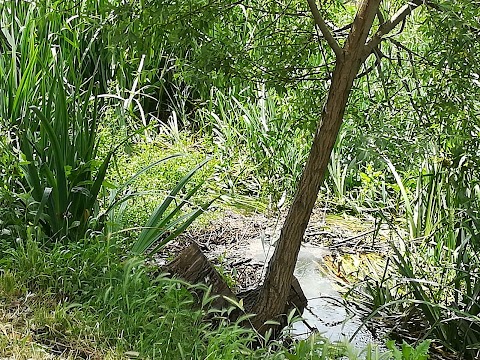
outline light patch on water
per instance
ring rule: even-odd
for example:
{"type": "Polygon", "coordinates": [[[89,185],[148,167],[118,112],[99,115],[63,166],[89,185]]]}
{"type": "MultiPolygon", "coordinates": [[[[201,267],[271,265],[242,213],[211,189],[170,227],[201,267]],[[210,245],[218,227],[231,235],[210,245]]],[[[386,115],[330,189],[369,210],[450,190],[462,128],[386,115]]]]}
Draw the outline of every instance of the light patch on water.
{"type": "MultiPolygon", "coordinates": [[[[308,301],[307,309],[304,311],[303,318],[310,327],[315,328],[326,337],[333,341],[341,341],[350,338],[362,324],[360,317],[356,315],[354,311],[348,308],[338,291],[333,287],[332,282],[319,271],[318,265],[329,252],[326,248],[306,244],[301,247],[296,267],[295,274],[308,301]]],[[[259,262],[267,263],[274,251],[274,247],[256,237],[245,250],[245,256],[252,258],[259,262]]],[[[363,326],[351,343],[362,348],[375,340],[372,334],[363,326]]],[[[294,324],[293,334],[302,337],[307,337],[311,330],[302,322],[300,321],[294,324]]]]}

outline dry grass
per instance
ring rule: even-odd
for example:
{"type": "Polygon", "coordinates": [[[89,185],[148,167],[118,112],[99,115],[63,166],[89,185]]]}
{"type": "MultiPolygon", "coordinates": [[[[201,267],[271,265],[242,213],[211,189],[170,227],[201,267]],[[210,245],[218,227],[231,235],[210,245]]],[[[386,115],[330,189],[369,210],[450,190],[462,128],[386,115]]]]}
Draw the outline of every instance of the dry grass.
{"type": "Polygon", "coordinates": [[[41,337],[42,328],[45,326],[38,317],[38,313],[41,312],[55,316],[55,311],[51,307],[51,301],[43,301],[32,294],[20,296],[13,296],[3,293],[0,288],[0,360],[8,359],[11,360],[33,360],[48,359],[67,360],[80,358],[97,359],[120,359],[113,351],[106,352],[87,350],[81,350],[82,346],[80,340],[78,344],[62,344],[49,337],[41,337]]]}
{"type": "Polygon", "coordinates": [[[34,339],[34,335],[27,325],[28,323],[27,319],[31,316],[29,307],[22,307],[19,302],[17,308],[13,307],[17,304],[13,303],[8,307],[3,303],[0,309],[0,359],[18,360],[23,359],[68,359],[68,357],[57,355],[51,352],[47,346],[37,343],[34,339]]]}

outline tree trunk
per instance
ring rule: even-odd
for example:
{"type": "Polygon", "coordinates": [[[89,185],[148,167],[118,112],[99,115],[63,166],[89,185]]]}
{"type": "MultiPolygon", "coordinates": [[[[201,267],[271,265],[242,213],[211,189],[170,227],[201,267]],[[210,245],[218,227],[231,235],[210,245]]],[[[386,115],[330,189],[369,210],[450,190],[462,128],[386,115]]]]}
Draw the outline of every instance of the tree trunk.
{"type": "Polygon", "coordinates": [[[380,0],[364,0],[360,5],[349,36],[344,47],[337,55],[337,59],[326,104],[323,110],[321,119],[317,128],[312,147],[292,204],[289,210],[272,258],[269,263],[265,281],[252,312],[256,314],[252,324],[261,331],[265,331],[268,327],[264,325],[265,321],[272,319],[278,320],[284,309],[286,300],[292,283],[293,274],[302,240],[327,169],[329,159],[339,131],[352,86],[362,64],[369,54],[368,49],[365,44],[378,8],[380,0]]]}

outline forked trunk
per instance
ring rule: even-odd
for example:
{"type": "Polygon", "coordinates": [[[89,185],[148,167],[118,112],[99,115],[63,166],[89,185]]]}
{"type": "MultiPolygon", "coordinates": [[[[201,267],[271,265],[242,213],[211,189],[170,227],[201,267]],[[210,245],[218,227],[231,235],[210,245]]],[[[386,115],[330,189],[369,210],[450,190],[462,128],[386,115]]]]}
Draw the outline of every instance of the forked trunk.
{"type": "Polygon", "coordinates": [[[326,172],[331,152],[333,148],[340,128],[350,92],[361,65],[365,60],[369,53],[365,43],[379,5],[380,0],[364,0],[360,6],[350,34],[344,47],[338,57],[332,79],[327,101],[318,126],[307,162],[299,182],[293,202],[289,210],[272,258],[269,263],[266,278],[252,311],[256,316],[253,320],[254,327],[261,331],[267,330],[269,326],[264,326],[265,321],[273,319],[277,321],[284,310],[285,304],[292,282],[294,269],[304,234],[326,172]]]}

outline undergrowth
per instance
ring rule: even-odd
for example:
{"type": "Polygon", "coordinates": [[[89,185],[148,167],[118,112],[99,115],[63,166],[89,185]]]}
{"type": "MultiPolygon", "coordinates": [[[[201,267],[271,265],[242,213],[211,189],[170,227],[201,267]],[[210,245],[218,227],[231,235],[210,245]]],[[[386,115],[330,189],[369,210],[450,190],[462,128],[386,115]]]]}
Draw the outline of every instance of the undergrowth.
{"type": "MultiPolygon", "coordinates": [[[[114,349],[117,354],[137,353],[143,357],[172,359],[191,358],[204,358],[209,345],[204,332],[212,326],[205,320],[206,310],[195,305],[198,301],[193,294],[198,287],[162,276],[154,277],[141,258],[119,259],[120,252],[116,245],[100,238],[94,238],[81,243],[57,246],[52,249],[42,248],[41,244],[31,240],[19,245],[3,262],[1,279],[2,301],[11,308],[15,302],[31,307],[33,312],[30,329],[34,329],[33,336],[38,343],[63,343],[65,349],[77,353],[93,354],[99,352],[103,356],[108,349],[114,349]]],[[[212,337],[218,336],[222,328],[210,329],[212,337]]],[[[238,347],[242,345],[241,339],[236,339],[238,347]]]]}
{"type": "MultiPolygon", "coordinates": [[[[425,359],[425,343],[415,350],[407,345],[382,354],[367,348],[362,355],[349,344],[331,343],[318,334],[289,345],[281,340],[268,342],[253,331],[228,321],[226,314],[209,308],[210,300],[194,294],[207,289],[154,274],[141,257],[131,257],[128,251],[144,224],[153,224],[149,231],[182,217],[183,213],[149,218],[155,207],[168,211],[187,201],[206,203],[220,194],[219,205],[264,210],[268,201],[273,211],[292,196],[304,162],[329,81],[282,82],[281,76],[269,80],[262,64],[258,79],[233,76],[241,69],[229,61],[239,48],[243,57],[288,69],[289,60],[277,62],[265,49],[277,49],[284,40],[268,45],[262,31],[270,27],[270,18],[254,6],[232,9],[202,7],[202,11],[192,12],[190,7],[151,1],[120,5],[115,2],[4,1],[0,5],[0,190],[0,353],[1,357],[42,358],[58,352],[71,357],[115,358],[216,359],[253,358],[292,359],[366,358],[425,359]],[[213,159],[194,176],[208,180],[204,188],[188,182],[178,192],[172,191],[188,172],[212,154],[213,159]],[[187,153],[152,168],[150,164],[177,153],[187,153]],[[241,34],[249,39],[246,47],[230,41],[241,34]],[[186,13],[193,23],[170,21],[186,13]],[[128,182],[132,175],[141,172],[134,182],[128,182]],[[162,209],[163,199],[168,199],[168,209],[162,209]]],[[[409,238],[394,249],[395,276],[389,273],[367,285],[373,310],[390,306],[402,314],[412,308],[429,327],[428,334],[451,350],[477,359],[480,344],[478,250],[479,216],[478,87],[464,78],[474,78],[474,68],[457,77],[450,66],[473,64],[465,49],[475,49],[457,37],[461,61],[443,58],[452,48],[439,30],[431,41],[408,28],[403,35],[411,49],[447,67],[414,66],[413,56],[407,66],[404,51],[384,41],[384,58],[398,58],[398,66],[384,61],[383,71],[358,80],[345,115],[344,126],[331,158],[324,190],[338,209],[360,213],[366,210],[402,218],[409,238]],[[416,180],[410,178],[432,147],[437,148],[432,167],[422,169],[416,180]],[[437,50],[437,43],[445,43],[449,51],[437,50]],[[398,77],[383,78],[394,71],[398,77]],[[428,54],[429,41],[435,44],[428,54]]],[[[314,69],[322,62],[315,41],[301,51],[275,51],[283,56],[294,55],[292,64],[314,69]]],[[[284,30],[299,29],[306,34],[312,30],[304,18],[291,18],[284,30]]],[[[473,2],[463,7],[471,12],[471,31],[478,23],[473,2]]],[[[167,240],[178,229],[162,227],[167,240]]],[[[463,18],[461,26],[441,21],[451,28],[464,28],[463,18]]],[[[245,74],[257,74],[246,62],[245,74]]],[[[140,248],[145,251],[152,243],[146,240],[140,248]]],[[[285,21],[274,12],[275,23],[285,21]]],[[[293,68],[284,74],[287,78],[295,74],[293,68]]]]}
{"type": "Polygon", "coordinates": [[[110,359],[132,358],[172,359],[335,359],[346,355],[348,359],[359,359],[366,355],[373,359],[392,359],[393,352],[382,353],[370,346],[360,351],[347,343],[332,343],[319,334],[312,334],[308,339],[294,342],[284,342],[288,337],[288,328],[280,339],[268,342],[252,330],[228,319],[229,311],[211,309],[210,304],[213,297],[204,285],[190,285],[164,275],[154,275],[159,271],[146,265],[143,259],[125,257],[120,245],[112,239],[97,235],[77,243],[58,244],[51,248],[31,236],[3,255],[0,267],[0,320],[3,330],[0,341],[3,346],[0,356],[28,356],[41,359],[51,358],[55,354],[73,358],[80,357],[110,359]]]}

